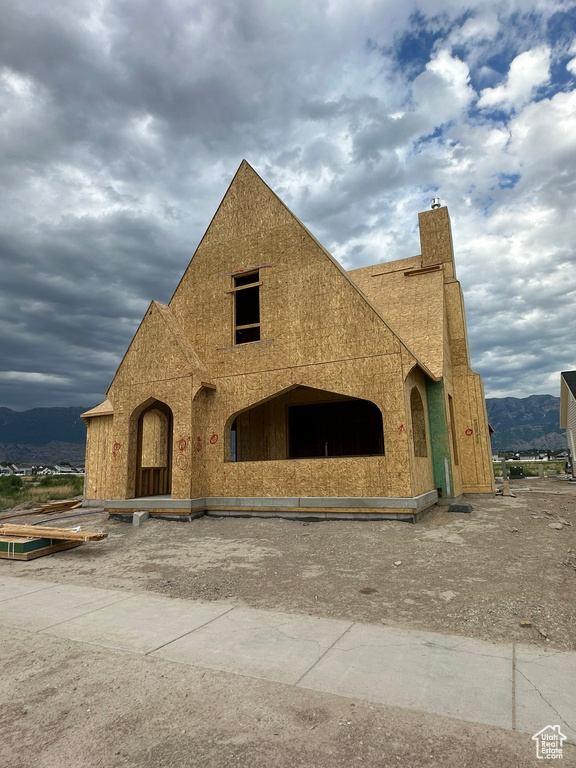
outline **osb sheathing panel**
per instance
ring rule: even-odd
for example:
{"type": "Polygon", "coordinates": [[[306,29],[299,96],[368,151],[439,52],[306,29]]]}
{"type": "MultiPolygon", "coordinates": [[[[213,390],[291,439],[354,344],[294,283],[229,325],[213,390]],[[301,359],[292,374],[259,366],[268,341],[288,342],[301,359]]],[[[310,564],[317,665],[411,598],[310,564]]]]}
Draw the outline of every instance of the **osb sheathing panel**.
{"type": "Polygon", "coordinates": [[[247,165],[243,164],[223,201],[169,305],[181,326],[211,373],[216,377],[281,368],[315,364],[333,360],[391,354],[400,350],[400,341],[365,300],[342,269],[324,250],[247,165]],[[261,342],[233,348],[233,294],[227,293],[233,285],[229,273],[265,264],[273,265],[260,270],[261,342]]]}
{"type": "MultiPolygon", "coordinates": [[[[285,488],[300,489],[298,495],[325,495],[325,487],[339,487],[337,495],[360,496],[410,495],[410,477],[407,471],[408,448],[404,433],[397,429],[405,420],[400,359],[397,355],[395,360],[377,358],[278,371],[219,379],[217,396],[207,395],[201,406],[209,435],[206,455],[208,463],[206,477],[208,485],[199,495],[291,495],[285,488]],[[245,462],[229,463],[224,467],[226,491],[217,490],[223,475],[217,474],[224,458],[231,422],[236,414],[294,385],[316,388],[351,397],[357,397],[374,402],[382,412],[386,457],[343,459],[336,458],[269,462],[245,462]],[[349,474],[342,475],[341,461],[355,469],[349,474]],[[212,444],[209,438],[218,434],[218,441],[212,444]],[[258,485],[258,477],[262,478],[262,486],[258,485]],[[211,484],[216,477],[216,485],[211,484]]],[[[287,397],[299,397],[296,391],[287,397]]]]}
{"type": "MultiPolygon", "coordinates": [[[[192,397],[199,385],[193,385],[193,377],[189,375],[181,378],[162,381],[144,382],[121,386],[116,385],[114,396],[115,414],[111,425],[105,460],[108,467],[106,475],[106,487],[99,489],[100,495],[87,495],[87,498],[133,498],[135,489],[135,477],[137,457],[137,431],[139,414],[151,402],[158,400],[169,405],[173,413],[172,470],[172,497],[177,498],[190,498],[191,408],[192,397]],[[186,442],[185,450],[178,450],[182,440],[186,442]]],[[[89,419],[88,435],[90,441],[93,428],[100,419],[89,419]]]]}
{"type": "Polygon", "coordinates": [[[169,309],[157,302],[152,302],[145,315],[119,367],[108,392],[109,399],[114,402],[117,388],[137,383],[159,381],[187,377],[193,372],[203,379],[209,375],[192,346],[186,339],[169,309]]]}
{"type": "Polygon", "coordinates": [[[143,415],[141,423],[141,463],[142,467],[167,467],[168,433],[168,420],[164,413],[154,410],[150,410],[143,415]]]}
{"type": "Polygon", "coordinates": [[[406,409],[410,414],[410,420],[408,424],[408,442],[410,453],[411,474],[413,494],[418,495],[434,488],[434,479],[432,461],[432,452],[430,442],[430,429],[428,421],[428,407],[425,378],[421,370],[415,367],[407,376],[405,382],[405,397],[406,409]],[[417,388],[421,396],[424,409],[426,430],[426,457],[418,457],[414,455],[414,444],[410,402],[411,392],[413,387],[417,388]]]}
{"type": "Polygon", "coordinates": [[[364,281],[366,277],[376,276],[387,273],[417,269],[422,266],[421,259],[421,255],[385,262],[353,270],[348,271],[348,275],[352,278],[354,282],[358,284],[359,280],[364,281]]]}
{"type": "Polygon", "coordinates": [[[451,377],[452,369],[452,357],[447,314],[446,301],[444,304],[443,341],[444,346],[443,357],[443,377],[451,377]]]}
{"type": "Polygon", "coordinates": [[[382,478],[388,474],[386,456],[371,457],[296,459],[284,461],[261,461],[228,463],[224,465],[221,478],[215,478],[211,473],[208,477],[206,496],[337,496],[352,497],[375,496],[412,496],[405,485],[399,486],[396,492],[382,493],[382,478]]]}
{"type": "Polygon", "coordinates": [[[408,346],[418,359],[424,363],[436,377],[442,376],[444,343],[444,280],[442,268],[435,272],[405,276],[403,269],[382,274],[373,274],[371,270],[379,271],[377,267],[367,268],[348,273],[361,290],[373,304],[389,325],[408,346]]]}
{"type": "Polygon", "coordinates": [[[479,375],[470,372],[466,375],[454,377],[456,431],[460,450],[460,458],[463,493],[488,493],[494,491],[494,479],[483,385],[479,375]]]}
{"type": "Polygon", "coordinates": [[[243,496],[278,495],[412,496],[409,466],[408,439],[405,431],[398,428],[407,421],[404,401],[400,359],[377,358],[274,371],[219,379],[217,392],[200,392],[192,404],[193,423],[204,426],[194,431],[192,443],[202,448],[195,451],[192,480],[196,496],[227,495],[243,496]],[[225,461],[231,423],[236,415],[295,385],[331,391],[337,394],[371,400],[382,410],[386,456],[278,461],[259,461],[233,462],[225,461]]]}
{"type": "Polygon", "coordinates": [[[113,447],[112,434],[113,416],[105,415],[88,419],[88,426],[86,448],[86,497],[92,499],[106,498],[110,487],[109,480],[113,447]]]}
{"type": "Polygon", "coordinates": [[[452,360],[452,365],[463,365],[470,366],[469,350],[464,309],[464,302],[461,287],[458,281],[446,282],[445,289],[446,305],[452,360]]]}
{"type": "Polygon", "coordinates": [[[452,237],[449,214],[446,206],[441,208],[420,213],[418,214],[422,261],[422,266],[424,267],[441,263],[453,263],[453,252],[452,237]]]}

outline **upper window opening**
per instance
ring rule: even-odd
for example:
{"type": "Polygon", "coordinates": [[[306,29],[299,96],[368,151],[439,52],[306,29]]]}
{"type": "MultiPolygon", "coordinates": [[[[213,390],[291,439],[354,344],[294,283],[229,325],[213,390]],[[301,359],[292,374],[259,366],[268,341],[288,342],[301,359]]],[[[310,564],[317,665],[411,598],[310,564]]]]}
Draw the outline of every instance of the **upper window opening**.
{"type": "Polygon", "coordinates": [[[252,284],[258,282],[259,278],[259,272],[257,271],[234,276],[234,287],[238,287],[252,284]]]}
{"type": "Polygon", "coordinates": [[[234,344],[241,344],[260,340],[260,307],[259,292],[260,288],[259,271],[239,275],[234,278],[234,344]]]}

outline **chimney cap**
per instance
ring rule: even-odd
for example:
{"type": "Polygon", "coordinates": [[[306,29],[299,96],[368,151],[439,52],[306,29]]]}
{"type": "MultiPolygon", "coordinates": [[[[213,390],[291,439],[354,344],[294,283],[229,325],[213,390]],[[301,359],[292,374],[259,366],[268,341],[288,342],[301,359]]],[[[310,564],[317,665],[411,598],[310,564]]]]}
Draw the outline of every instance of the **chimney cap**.
{"type": "Polygon", "coordinates": [[[431,199],[431,209],[433,210],[441,207],[441,205],[440,198],[436,197],[431,199]]]}

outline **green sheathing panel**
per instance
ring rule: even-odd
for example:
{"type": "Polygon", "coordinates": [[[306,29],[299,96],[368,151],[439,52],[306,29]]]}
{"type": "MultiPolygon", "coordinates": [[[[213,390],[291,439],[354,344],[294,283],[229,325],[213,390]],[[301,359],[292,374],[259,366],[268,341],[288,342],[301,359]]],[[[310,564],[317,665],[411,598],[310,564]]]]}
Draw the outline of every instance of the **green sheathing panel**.
{"type": "Polygon", "coordinates": [[[44,538],[38,538],[34,539],[23,539],[20,541],[13,541],[9,542],[5,541],[0,541],[0,552],[5,552],[24,553],[47,547],[52,546],[56,540],[44,538]]]}
{"type": "Polygon", "coordinates": [[[452,468],[448,427],[448,419],[446,411],[446,402],[443,381],[435,382],[427,380],[427,391],[428,411],[433,470],[435,487],[442,489],[442,497],[447,498],[454,498],[452,468]]]}

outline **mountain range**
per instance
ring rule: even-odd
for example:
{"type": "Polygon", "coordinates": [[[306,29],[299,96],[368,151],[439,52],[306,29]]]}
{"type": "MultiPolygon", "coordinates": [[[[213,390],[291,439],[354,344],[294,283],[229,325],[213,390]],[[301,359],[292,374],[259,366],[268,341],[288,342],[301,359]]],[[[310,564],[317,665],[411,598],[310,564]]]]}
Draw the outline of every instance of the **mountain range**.
{"type": "Polygon", "coordinates": [[[555,450],[567,447],[565,432],[559,428],[560,408],[560,398],[549,395],[534,395],[524,398],[487,398],[486,402],[489,422],[494,430],[492,437],[492,450],[512,450],[516,451],[533,449],[542,450],[555,450]]]}
{"type": "Polygon", "coordinates": [[[34,408],[20,413],[4,407],[0,407],[0,461],[54,464],[67,461],[72,464],[83,463],[85,455],[86,428],[79,415],[88,409],[83,407],[60,407],[34,408]]]}
{"type": "MultiPolygon", "coordinates": [[[[73,464],[84,462],[86,429],[80,415],[87,407],[35,408],[20,413],[4,407],[0,407],[0,461],[58,463],[66,460],[73,464]]],[[[525,398],[487,398],[486,402],[489,422],[494,430],[492,441],[493,450],[555,450],[567,447],[564,431],[559,428],[559,416],[560,398],[549,395],[533,395],[525,398]]]]}

